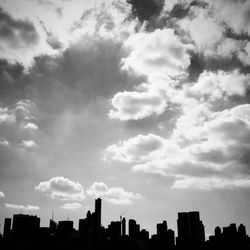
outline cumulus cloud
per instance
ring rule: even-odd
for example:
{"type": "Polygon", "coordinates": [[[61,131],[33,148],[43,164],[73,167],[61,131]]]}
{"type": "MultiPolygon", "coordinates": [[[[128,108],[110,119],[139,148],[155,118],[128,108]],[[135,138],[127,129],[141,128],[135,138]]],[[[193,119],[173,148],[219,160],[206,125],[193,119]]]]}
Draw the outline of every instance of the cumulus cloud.
{"type": "Polygon", "coordinates": [[[131,70],[137,74],[141,75],[145,75],[151,78],[160,77],[170,76],[174,77],[182,75],[190,64],[190,57],[188,53],[189,46],[181,42],[179,38],[175,35],[174,30],[170,29],[164,29],[160,30],[158,29],[153,32],[149,33],[138,33],[130,36],[124,43],[124,47],[129,51],[130,51],[128,56],[122,59],[122,70],[131,70]]]}
{"type": "Polygon", "coordinates": [[[1,190],[0,192],[0,198],[4,198],[5,196],[3,192],[1,190]]]}
{"type": "Polygon", "coordinates": [[[31,205],[24,206],[24,205],[13,204],[9,203],[5,203],[5,205],[7,208],[19,210],[30,211],[35,211],[40,209],[40,207],[31,205]]]}
{"type": "Polygon", "coordinates": [[[192,39],[196,45],[199,52],[202,52],[208,54],[208,53],[212,53],[213,50],[215,50],[215,46],[223,39],[224,35],[224,27],[215,20],[215,19],[211,17],[209,11],[206,10],[208,9],[197,9],[197,11],[195,11],[195,18],[188,18],[181,20],[178,22],[181,28],[186,32],[187,32],[190,37],[190,39],[192,39]]]}
{"type": "Polygon", "coordinates": [[[57,199],[65,201],[80,201],[84,199],[85,197],[84,190],[83,186],[79,183],[68,179],[63,177],[54,177],[49,180],[50,181],[41,182],[34,188],[37,190],[45,193],[52,199],[57,199]]]}
{"type": "Polygon", "coordinates": [[[36,142],[32,140],[22,140],[22,142],[20,144],[21,147],[28,150],[33,150],[37,148],[38,146],[36,142]]]}
{"type": "Polygon", "coordinates": [[[61,206],[62,209],[69,210],[76,210],[82,208],[82,204],[81,204],[77,202],[73,203],[66,203],[61,206]]]}
{"type": "Polygon", "coordinates": [[[109,187],[105,184],[101,182],[95,182],[86,192],[88,195],[96,197],[102,197],[111,203],[118,205],[120,205],[131,204],[133,200],[142,198],[142,196],[141,195],[137,193],[135,194],[131,192],[129,192],[120,187],[109,187]]]}
{"type": "Polygon", "coordinates": [[[3,123],[12,123],[16,121],[15,115],[14,114],[10,112],[8,108],[4,108],[0,107],[0,124],[3,123]]]}
{"type": "Polygon", "coordinates": [[[130,91],[118,92],[112,99],[112,103],[113,109],[110,110],[109,115],[112,118],[123,120],[139,120],[154,114],[158,115],[162,114],[167,106],[167,99],[165,89],[160,87],[158,88],[149,84],[142,84],[139,86],[142,92],[136,91],[130,91]]]}
{"type": "Polygon", "coordinates": [[[249,104],[240,105],[226,110],[214,112],[210,110],[210,106],[204,104],[193,108],[191,113],[181,116],[177,122],[177,127],[171,138],[167,139],[152,134],[146,135],[140,135],[110,146],[106,148],[106,153],[109,159],[126,162],[131,164],[134,171],[139,171],[169,176],[174,178],[173,188],[199,188],[203,189],[224,188],[245,188],[249,187],[250,171],[248,166],[249,162],[250,146],[250,108],[249,104]]]}
{"type": "Polygon", "coordinates": [[[247,92],[250,85],[250,74],[242,74],[237,70],[233,70],[235,71],[229,72],[220,71],[216,72],[210,72],[204,71],[199,77],[197,81],[189,90],[189,91],[197,96],[197,98],[205,98],[209,100],[214,101],[224,99],[230,96],[245,96],[247,92]]]}
{"type": "Polygon", "coordinates": [[[105,150],[105,154],[106,154],[105,158],[108,159],[117,160],[125,162],[142,162],[147,161],[154,158],[155,156],[158,152],[160,150],[164,147],[165,141],[164,139],[156,135],[152,134],[147,134],[149,135],[138,135],[135,137],[131,138],[126,141],[119,141],[119,143],[108,146],[105,150]]]}
{"type": "Polygon", "coordinates": [[[248,1],[240,1],[226,0],[218,1],[214,0],[212,1],[205,1],[207,2],[216,10],[217,14],[217,18],[224,22],[230,27],[237,33],[241,34],[242,33],[246,33],[250,34],[250,23],[249,16],[250,6],[250,2],[248,1]]]}
{"type": "Polygon", "coordinates": [[[32,123],[28,123],[22,127],[24,128],[22,129],[34,130],[38,130],[38,126],[36,124],[32,123]]]}

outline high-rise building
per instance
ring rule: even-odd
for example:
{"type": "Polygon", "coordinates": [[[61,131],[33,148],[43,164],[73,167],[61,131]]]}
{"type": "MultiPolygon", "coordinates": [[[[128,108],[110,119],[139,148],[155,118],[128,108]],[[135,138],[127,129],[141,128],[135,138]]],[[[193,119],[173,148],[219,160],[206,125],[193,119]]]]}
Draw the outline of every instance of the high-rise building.
{"type": "Polygon", "coordinates": [[[122,236],[125,236],[126,234],[126,220],[123,216],[121,223],[122,221],[122,236]]]}
{"type": "Polygon", "coordinates": [[[137,224],[135,220],[131,219],[129,221],[129,236],[132,237],[132,238],[137,236],[140,231],[140,225],[137,224]]]}
{"type": "Polygon", "coordinates": [[[20,240],[24,241],[29,238],[33,238],[31,237],[39,230],[40,226],[40,218],[36,217],[38,216],[33,216],[21,214],[18,214],[13,216],[13,221],[12,230],[13,238],[16,240],[20,240]]]}
{"type": "Polygon", "coordinates": [[[102,202],[101,198],[97,198],[95,201],[95,210],[96,222],[96,226],[97,228],[101,228],[101,206],[102,202]]]}
{"type": "Polygon", "coordinates": [[[11,231],[11,218],[5,218],[4,227],[3,236],[6,240],[7,239],[10,237],[11,231]]]}
{"type": "Polygon", "coordinates": [[[191,247],[196,248],[200,247],[205,241],[205,233],[203,224],[201,220],[200,219],[199,212],[195,211],[191,212],[187,212],[178,213],[178,218],[177,223],[178,231],[177,246],[182,247],[187,246],[191,247]]]}

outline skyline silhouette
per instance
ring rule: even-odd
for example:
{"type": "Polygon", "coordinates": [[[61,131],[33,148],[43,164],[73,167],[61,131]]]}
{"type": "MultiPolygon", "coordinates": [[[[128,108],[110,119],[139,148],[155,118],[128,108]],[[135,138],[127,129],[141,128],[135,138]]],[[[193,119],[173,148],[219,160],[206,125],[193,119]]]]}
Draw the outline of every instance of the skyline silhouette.
{"type": "Polygon", "coordinates": [[[246,232],[246,228],[242,223],[238,226],[234,223],[230,223],[230,225],[222,228],[218,226],[215,227],[214,234],[210,236],[206,239],[204,226],[198,211],[179,212],[177,222],[177,233],[169,228],[166,219],[161,223],[156,223],[156,233],[150,236],[149,232],[138,224],[135,219],[127,219],[121,216],[119,221],[111,221],[107,228],[102,225],[102,199],[98,197],[95,201],[95,208],[94,212],[88,211],[85,218],[79,220],[78,229],[74,228],[73,221],[68,220],[55,222],[53,219],[53,213],[49,223],[49,227],[40,227],[40,218],[35,215],[19,214],[14,214],[13,219],[9,218],[5,218],[3,234],[0,234],[0,248],[4,250],[21,249],[64,249],[109,250],[111,249],[124,250],[132,249],[137,250],[164,249],[175,250],[199,250],[203,249],[212,250],[218,249],[241,250],[250,250],[250,238],[246,232]]]}

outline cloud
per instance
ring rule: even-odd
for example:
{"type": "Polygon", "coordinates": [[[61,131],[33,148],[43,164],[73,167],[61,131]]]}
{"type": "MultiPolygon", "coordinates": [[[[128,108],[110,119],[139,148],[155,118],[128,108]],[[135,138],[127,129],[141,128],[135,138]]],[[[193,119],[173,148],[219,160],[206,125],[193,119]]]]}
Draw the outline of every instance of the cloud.
{"type": "Polygon", "coordinates": [[[1,190],[0,192],[0,198],[4,198],[5,196],[3,192],[1,190]]]}
{"type": "Polygon", "coordinates": [[[66,203],[61,206],[62,209],[71,210],[76,210],[82,208],[82,204],[81,204],[77,202],[73,203],[66,203]]]}
{"type": "Polygon", "coordinates": [[[224,99],[231,96],[246,96],[247,92],[250,85],[250,74],[242,74],[237,70],[230,72],[220,71],[214,72],[210,72],[204,71],[199,77],[197,81],[189,90],[189,92],[197,96],[197,98],[204,98],[213,101],[224,99]]]}
{"type": "Polygon", "coordinates": [[[188,18],[183,19],[178,21],[178,23],[183,30],[184,31],[189,35],[191,40],[193,40],[196,45],[199,52],[202,52],[206,54],[210,53],[215,50],[216,45],[223,39],[224,35],[224,27],[219,23],[214,18],[210,16],[210,12],[206,9],[197,9],[194,13],[195,17],[190,19],[188,18]]]}
{"type": "Polygon", "coordinates": [[[175,181],[173,188],[180,189],[186,189],[186,188],[203,190],[220,189],[226,189],[245,188],[250,188],[250,179],[237,179],[217,178],[199,178],[189,177],[185,177],[175,181]]]}
{"type": "Polygon", "coordinates": [[[106,148],[106,156],[109,159],[130,163],[134,171],[139,172],[144,172],[150,174],[157,174],[165,176],[169,176],[173,178],[173,183],[172,188],[198,188],[205,189],[228,188],[245,188],[249,187],[250,175],[249,163],[250,147],[250,104],[239,105],[230,109],[214,112],[210,110],[211,105],[201,104],[188,111],[180,117],[176,129],[169,139],[150,134],[137,136],[110,146],[106,148]]]}
{"type": "Polygon", "coordinates": [[[10,112],[8,108],[4,108],[0,107],[0,124],[3,123],[12,123],[16,121],[16,119],[13,113],[10,112]]]}
{"type": "Polygon", "coordinates": [[[56,49],[60,49],[64,46],[63,45],[55,35],[49,30],[48,30],[43,21],[40,20],[40,23],[43,29],[47,36],[46,41],[51,47],[53,49],[58,50],[56,49]]]}
{"type": "Polygon", "coordinates": [[[28,124],[24,125],[23,129],[34,130],[38,130],[39,129],[37,125],[33,123],[26,123],[28,124]]]}
{"type": "Polygon", "coordinates": [[[5,203],[5,205],[7,208],[20,210],[29,211],[35,211],[40,209],[40,207],[31,205],[27,205],[27,206],[15,204],[5,203]]]}
{"type": "Polygon", "coordinates": [[[142,90],[141,92],[137,91],[130,91],[118,92],[112,99],[112,105],[114,109],[109,110],[109,116],[114,119],[127,120],[139,120],[154,114],[158,115],[162,114],[167,106],[167,100],[165,90],[160,88],[158,89],[151,85],[147,84],[141,84],[140,87],[142,90]]]}
{"type": "Polygon", "coordinates": [[[142,21],[150,19],[151,17],[158,16],[163,8],[165,0],[127,0],[127,2],[131,4],[132,8],[132,13],[142,21]]]}
{"type": "Polygon", "coordinates": [[[20,146],[24,148],[25,149],[29,150],[33,150],[37,148],[38,146],[36,142],[32,140],[22,140],[22,143],[21,141],[20,146]]]}
{"type": "Polygon", "coordinates": [[[205,1],[208,2],[214,8],[215,8],[217,15],[216,17],[227,24],[230,28],[231,27],[237,34],[246,33],[250,34],[250,23],[249,16],[250,6],[250,2],[248,1],[240,1],[226,0],[218,1],[215,0],[211,1],[205,1]]]}
{"type": "Polygon", "coordinates": [[[86,192],[88,195],[96,197],[102,197],[111,203],[118,205],[122,205],[131,204],[133,200],[142,198],[142,196],[141,195],[137,193],[135,194],[131,192],[125,191],[123,188],[119,187],[110,187],[110,188],[105,184],[101,182],[95,182],[86,192]]]}
{"type": "Polygon", "coordinates": [[[0,32],[1,42],[0,44],[5,48],[13,49],[32,46],[38,42],[38,38],[39,38],[36,30],[33,24],[27,20],[19,20],[15,19],[8,14],[9,13],[4,12],[2,8],[0,8],[0,32]]]}
{"type": "Polygon", "coordinates": [[[9,142],[5,140],[4,141],[0,141],[0,146],[7,146],[5,147],[9,146],[9,142]]]}
{"type": "Polygon", "coordinates": [[[130,36],[124,43],[124,47],[129,51],[129,55],[122,59],[122,70],[132,71],[139,75],[145,75],[151,78],[160,77],[170,76],[174,77],[179,76],[185,74],[185,71],[190,64],[190,57],[187,52],[190,46],[182,43],[179,38],[175,35],[174,30],[170,29],[164,29],[160,30],[158,29],[153,32],[149,33],[138,33],[130,36]]]}
{"type": "Polygon", "coordinates": [[[54,177],[49,180],[50,181],[40,182],[35,188],[35,189],[45,193],[52,199],[57,199],[65,201],[80,201],[84,199],[85,197],[83,186],[79,183],[68,179],[63,177],[54,177]]]}
{"type": "Polygon", "coordinates": [[[105,158],[108,159],[116,160],[130,163],[133,162],[144,162],[154,158],[158,152],[160,150],[164,147],[165,141],[164,139],[156,135],[152,134],[147,134],[149,135],[138,135],[135,137],[131,138],[126,141],[119,141],[119,143],[108,146],[105,150],[105,154],[106,154],[105,158]]]}

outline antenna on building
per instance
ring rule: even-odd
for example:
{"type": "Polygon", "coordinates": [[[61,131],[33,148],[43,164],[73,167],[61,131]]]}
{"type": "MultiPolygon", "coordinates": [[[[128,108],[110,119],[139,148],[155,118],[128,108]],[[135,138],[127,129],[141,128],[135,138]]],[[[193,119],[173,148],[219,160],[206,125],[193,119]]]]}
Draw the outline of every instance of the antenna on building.
{"type": "Polygon", "coordinates": [[[53,222],[54,220],[54,208],[52,211],[52,218],[51,218],[53,222]]]}

